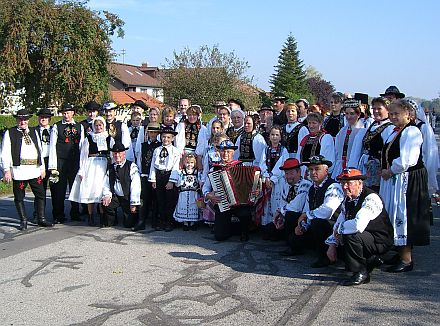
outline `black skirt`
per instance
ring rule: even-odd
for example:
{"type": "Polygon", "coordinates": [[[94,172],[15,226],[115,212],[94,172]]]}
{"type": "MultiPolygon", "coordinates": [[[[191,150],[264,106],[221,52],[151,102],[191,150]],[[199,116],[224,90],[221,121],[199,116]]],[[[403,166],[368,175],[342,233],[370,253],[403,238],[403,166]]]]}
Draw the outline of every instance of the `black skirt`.
{"type": "Polygon", "coordinates": [[[428,177],[425,167],[408,172],[408,187],[406,195],[407,221],[407,245],[421,246],[430,245],[430,222],[432,218],[432,212],[430,209],[430,204],[431,206],[428,190],[428,177]]]}

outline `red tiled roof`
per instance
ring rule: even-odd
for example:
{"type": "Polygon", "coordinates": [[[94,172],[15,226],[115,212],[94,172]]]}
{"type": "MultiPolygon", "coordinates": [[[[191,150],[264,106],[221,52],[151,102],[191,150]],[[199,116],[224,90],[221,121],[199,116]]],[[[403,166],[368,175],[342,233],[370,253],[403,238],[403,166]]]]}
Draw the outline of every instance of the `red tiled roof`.
{"type": "Polygon", "coordinates": [[[118,91],[111,91],[111,96],[113,101],[118,104],[134,103],[137,100],[141,100],[146,103],[149,107],[156,107],[163,108],[164,104],[160,101],[149,95],[145,93],[138,92],[118,91]]]}
{"type": "Polygon", "coordinates": [[[161,84],[159,80],[152,77],[140,70],[140,67],[133,65],[112,62],[110,65],[109,70],[112,77],[120,81],[124,84],[128,86],[142,86],[161,87],[161,84]]]}

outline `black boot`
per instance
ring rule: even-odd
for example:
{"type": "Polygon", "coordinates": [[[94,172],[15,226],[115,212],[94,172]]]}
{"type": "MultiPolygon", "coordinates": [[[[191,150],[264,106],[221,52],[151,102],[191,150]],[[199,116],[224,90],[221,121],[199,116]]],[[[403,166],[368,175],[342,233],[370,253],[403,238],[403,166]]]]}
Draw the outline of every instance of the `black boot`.
{"type": "Polygon", "coordinates": [[[135,226],[131,228],[133,232],[134,231],[145,230],[145,216],[141,216],[144,214],[139,214],[138,222],[135,226]]]}
{"type": "Polygon", "coordinates": [[[25,206],[23,201],[19,202],[15,202],[16,208],[20,219],[20,223],[19,230],[23,230],[22,231],[27,229],[27,219],[25,211],[25,206]]]}
{"type": "Polygon", "coordinates": [[[48,222],[45,218],[44,216],[45,214],[45,200],[43,199],[35,199],[37,208],[37,222],[39,226],[46,227],[52,227],[52,223],[48,222]]]}

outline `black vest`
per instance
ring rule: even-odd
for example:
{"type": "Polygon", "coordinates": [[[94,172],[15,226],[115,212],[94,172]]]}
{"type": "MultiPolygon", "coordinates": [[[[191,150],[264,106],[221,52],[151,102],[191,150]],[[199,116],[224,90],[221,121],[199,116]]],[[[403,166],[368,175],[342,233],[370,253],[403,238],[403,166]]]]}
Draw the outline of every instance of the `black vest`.
{"type": "Polygon", "coordinates": [[[337,182],[329,177],[327,179],[321,187],[316,188],[312,185],[309,190],[308,196],[309,204],[309,210],[313,210],[322,205],[324,201],[326,191],[331,184],[336,183],[337,182]]]}
{"type": "Polygon", "coordinates": [[[80,134],[81,130],[81,124],[75,123],[71,125],[76,130],[76,134],[65,135],[65,129],[70,125],[64,124],[60,121],[55,124],[57,128],[58,134],[56,148],[57,158],[66,160],[74,162],[79,161],[79,143],[81,136],[80,134]]]}
{"type": "MultiPolygon", "coordinates": [[[[132,162],[128,160],[126,160],[124,166],[120,168],[119,173],[120,182],[123,192],[123,198],[128,201],[130,200],[130,188],[131,182],[130,171],[132,162]]],[[[109,179],[110,189],[113,195],[114,193],[115,195],[115,189],[114,189],[116,178],[115,164],[113,164],[109,169],[109,179]]]]}
{"type": "Polygon", "coordinates": [[[148,143],[148,141],[143,142],[141,145],[141,173],[144,174],[149,174],[151,166],[153,153],[156,148],[161,146],[161,142],[155,140],[152,142],[148,143]]]}
{"type": "MultiPolygon", "coordinates": [[[[393,242],[393,228],[390,222],[389,217],[384,206],[383,207],[381,213],[374,219],[369,222],[365,230],[366,231],[372,234],[376,243],[391,245],[393,242]]],[[[347,200],[345,202],[345,214],[346,220],[350,220],[355,218],[357,213],[361,208],[362,204],[367,196],[375,192],[368,188],[364,187],[359,197],[356,206],[354,203],[347,200]]],[[[383,205],[382,198],[381,200],[383,205]]]]}
{"type": "Polygon", "coordinates": [[[289,154],[290,153],[297,153],[298,147],[298,138],[300,129],[304,126],[300,123],[292,129],[290,133],[287,132],[287,126],[286,124],[283,128],[283,133],[282,137],[283,141],[282,143],[286,148],[289,154]]]}
{"type": "Polygon", "coordinates": [[[332,115],[327,116],[323,123],[323,129],[329,134],[333,137],[336,137],[337,133],[342,129],[344,121],[344,117],[342,113],[338,114],[340,115],[336,115],[330,114],[332,115]]]}
{"type": "Polygon", "coordinates": [[[253,149],[253,141],[258,132],[254,131],[251,133],[243,132],[240,138],[240,155],[239,160],[245,162],[251,162],[255,159],[255,155],[253,149]]]}
{"type": "Polygon", "coordinates": [[[364,152],[367,152],[370,157],[375,158],[380,160],[383,146],[383,140],[381,134],[383,130],[391,124],[389,121],[376,128],[373,132],[371,129],[375,124],[374,123],[370,126],[366,132],[362,141],[364,145],[362,145],[364,152]]]}
{"type": "MultiPolygon", "coordinates": [[[[17,129],[17,127],[9,128],[9,135],[11,143],[11,154],[12,158],[13,166],[20,166],[20,158],[22,142],[23,135],[22,132],[17,129]]],[[[34,129],[29,129],[29,135],[37,151],[37,158],[38,166],[40,166],[42,162],[41,159],[41,154],[40,150],[38,146],[38,141],[34,129]]]]}
{"type": "MultiPolygon", "coordinates": [[[[382,169],[388,169],[391,165],[392,161],[400,156],[400,141],[401,135],[404,129],[410,126],[415,126],[415,124],[410,121],[398,134],[394,140],[384,145],[382,153],[382,169]]],[[[420,152],[416,166],[409,167],[407,171],[412,171],[423,168],[424,166],[422,158],[422,150],[420,147],[420,152]]]]}
{"type": "Polygon", "coordinates": [[[86,137],[89,143],[89,155],[95,155],[100,154],[98,155],[106,156],[110,157],[110,142],[111,138],[109,135],[106,139],[107,146],[107,150],[103,151],[98,151],[98,147],[96,143],[93,140],[92,136],[89,134],[88,133],[86,137]]]}

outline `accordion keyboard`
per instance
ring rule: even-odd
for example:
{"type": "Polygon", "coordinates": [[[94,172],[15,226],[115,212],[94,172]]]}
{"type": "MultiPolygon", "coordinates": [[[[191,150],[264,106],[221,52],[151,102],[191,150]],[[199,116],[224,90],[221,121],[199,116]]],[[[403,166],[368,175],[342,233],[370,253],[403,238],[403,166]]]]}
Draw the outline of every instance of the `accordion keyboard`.
{"type": "Polygon", "coordinates": [[[221,200],[218,204],[220,212],[224,212],[225,211],[230,210],[231,206],[235,205],[236,203],[234,195],[228,178],[226,172],[222,171],[216,171],[209,174],[208,175],[211,182],[212,187],[216,195],[216,196],[220,196],[221,200]]]}

